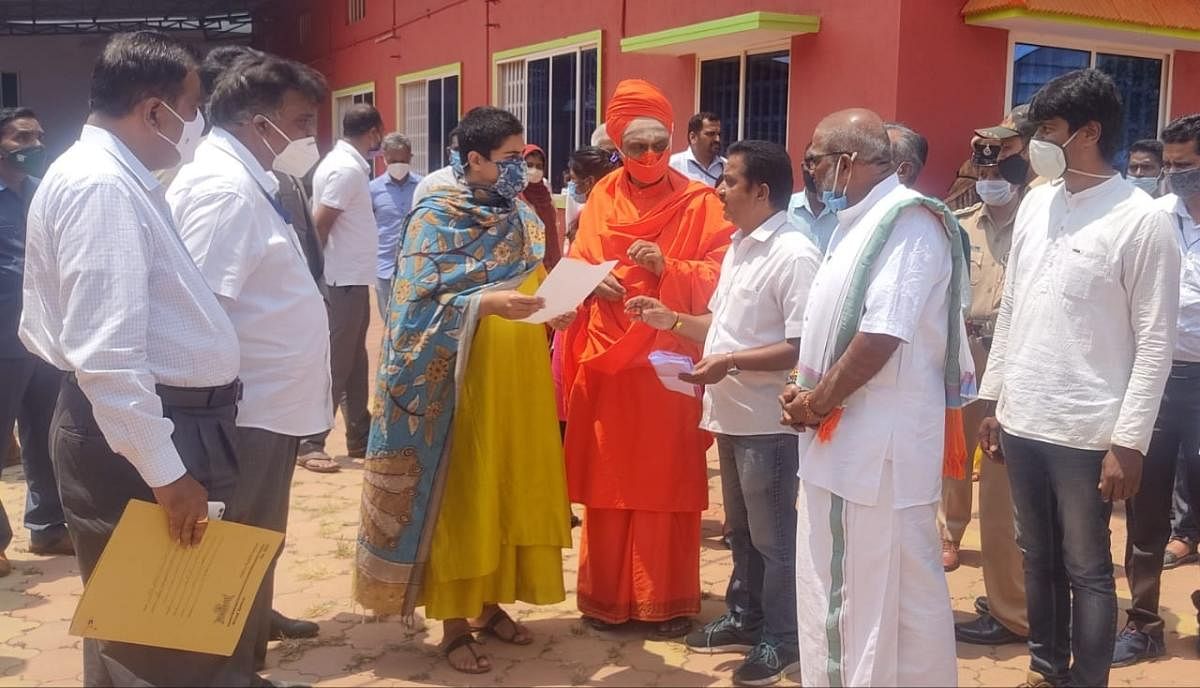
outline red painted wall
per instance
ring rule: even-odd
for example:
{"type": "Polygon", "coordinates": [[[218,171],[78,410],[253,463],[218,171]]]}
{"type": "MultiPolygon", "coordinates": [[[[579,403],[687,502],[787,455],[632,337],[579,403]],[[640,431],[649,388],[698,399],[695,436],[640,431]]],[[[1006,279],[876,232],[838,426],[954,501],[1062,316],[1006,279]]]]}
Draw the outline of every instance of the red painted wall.
{"type": "MultiPolygon", "coordinates": [[[[788,146],[797,164],[817,122],[828,113],[848,107],[869,107],[888,120],[901,121],[924,134],[930,141],[930,159],[919,185],[925,193],[942,196],[966,155],[972,129],[999,122],[1006,108],[1007,31],[968,26],[962,22],[958,0],[756,0],[752,2],[706,3],[693,0],[589,0],[569,3],[534,0],[367,0],[366,19],[349,25],[343,0],[282,0],[264,9],[255,42],[264,49],[304,61],[326,73],[332,90],[374,81],[376,104],[389,127],[396,123],[395,76],[461,61],[462,109],[491,102],[492,53],[600,29],[604,31],[601,58],[603,101],[621,78],[642,77],[658,85],[675,105],[675,150],[686,145],[685,125],[696,104],[696,58],[621,53],[620,38],[756,10],[818,15],[821,21],[819,33],[792,37],[788,146]],[[310,32],[301,42],[299,26],[307,14],[310,32]]],[[[1174,64],[1172,115],[1200,111],[1200,52],[1178,52],[1174,64]]],[[[328,145],[331,128],[328,116],[321,123],[322,142],[328,145]]]]}
{"type": "Polygon", "coordinates": [[[1200,113],[1200,52],[1177,51],[1173,63],[1174,71],[1171,98],[1171,119],[1189,114],[1200,113]]]}

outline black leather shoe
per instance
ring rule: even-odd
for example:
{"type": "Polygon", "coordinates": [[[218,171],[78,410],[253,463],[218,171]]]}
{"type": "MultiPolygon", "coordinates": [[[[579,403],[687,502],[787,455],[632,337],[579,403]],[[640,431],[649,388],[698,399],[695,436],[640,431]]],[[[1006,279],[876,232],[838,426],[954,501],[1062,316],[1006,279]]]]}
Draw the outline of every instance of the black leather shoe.
{"type": "Polygon", "coordinates": [[[981,616],[990,615],[990,610],[988,598],[985,596],[980,596],[975,599],[974,608],[977,614],[981,616]]]}
{"type": "Polygon", "coordinates": [[[275,640],[309,638],[317,637],[320,629],[318,624],[314,622],[289,618],[272,609],[271,616],[269,640],[275,640]]]}
{"type": "Polygon", "coordinates": [[[957,641],[970,644],[992,646],[996,645],[1025,643],[1028,639],[1012,632],[989,615],[981,615],[977,619],[967,622],[955,624],[955,635],[957,641]]]}

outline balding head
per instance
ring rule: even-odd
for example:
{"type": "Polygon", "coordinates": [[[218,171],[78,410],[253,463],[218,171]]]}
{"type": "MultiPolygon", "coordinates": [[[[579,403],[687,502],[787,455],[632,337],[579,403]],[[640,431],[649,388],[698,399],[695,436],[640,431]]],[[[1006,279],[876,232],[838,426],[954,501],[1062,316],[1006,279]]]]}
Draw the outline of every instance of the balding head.
{"type": "Polygon", "coordinates": [[[860,201],[881,181],[889,176],[893,170],[890,140],[879,115],[867,109],[855,108],[832,113],[819,122],[804,160],[820,192],[828,191],[838,198],[845,196],[851,206],[860,201]]]}
{"type": "Polygon", "coordinates": [[[891,145],[881,117],[870,109],[854,108],[836,112],[821,120],[813,135],[813,148],[819,147],[820,152],[842,152],[852,154],[857,153],[856,162],[891,164],[891,145]]]}

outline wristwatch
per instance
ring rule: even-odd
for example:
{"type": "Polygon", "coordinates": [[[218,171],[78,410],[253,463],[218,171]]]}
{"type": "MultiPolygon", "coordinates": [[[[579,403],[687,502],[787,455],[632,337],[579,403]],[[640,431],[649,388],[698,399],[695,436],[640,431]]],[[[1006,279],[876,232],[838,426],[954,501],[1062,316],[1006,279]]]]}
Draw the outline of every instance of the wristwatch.
{"type": "Polygon", "coordinates": [[[727,354],[727,369],[726,374],[731,377],[735,377],[739,375],[741,371],[738,367],[732,351],[727,354]]]}

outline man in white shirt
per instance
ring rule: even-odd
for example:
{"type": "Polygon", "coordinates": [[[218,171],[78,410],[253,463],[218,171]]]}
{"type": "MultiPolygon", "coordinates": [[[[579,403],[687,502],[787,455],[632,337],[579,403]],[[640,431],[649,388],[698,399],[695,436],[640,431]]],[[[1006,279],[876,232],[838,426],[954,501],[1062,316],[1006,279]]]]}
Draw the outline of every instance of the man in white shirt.
{"type": "Polygon", "coordinates": [[[1159,612],[1162,567],[1171,529],[1170,512],[1177,471],[1188,495],[1200,493],[1200,379],[1200,225],[1196,218],[1200,218],[1200,114],[1178,118],[1163,130],[1161,147],[1168,192],[1156,205],[1169,213],[1181,257],[1177,335],[1172,366],[1145,459],[1138,492],[1126,502],[1127,545],[1124,565],[1131,593],[1128,623],[1115,642],[1112,666],[1125,666],[1165,655],[1164,621],[1159,612]]]}
{"type": "MultiPolygon", "coordinates": [[[[244,522],[246,517],[235,497],[239,463],[233,453],[240,349],[234,329],[177,234],[154,171],[189,161],[203,132],[202,90],[194,57],[184,45],[153,31],[113,36],[95,64],[91,86],[91,113],[78,141],[51,166],[31,204],[20,337],[30,351],[68,374],[60,392],[50,442],[65,513],[83,579],[87,582],[129,500],[156,501],[164,509],[171,538],[189,547],[199,543],[208,524],[209,500],[226,502],[225,519],[244,522]]],[[[253,673],[252,634],[244,633],[231,658],[94,639],[83,639],[85,685],[259,685],[262,680],[253,673]]],[[[250,605],[253,590],[234,605],[250,605]]]]}
{"type": "Polygon", "coordinates": [[[1135,495],[1172,358],[1179,296],[1179,246],[1167,215],[1146,195],[1115,173],[1111,164],[1122,131],[1121,101],[1112,78],[1097,70],[1081,70],[1052,79],[1032,99],[1028,116],[1039,126],[1029,148],[1033,171],[1050,182],[1030,190],[1018,210],[1004,291],[980,396],[997,404],[980,426],[980,444],[987,457],[1007,463],[1016,518],[1018,544],[1024,554],[1032,684],[1106,686],[1112,657],[1117,606],[1109,527],[1112,503],[1135,495]]]}
{"type": "MultiPolygon", "coordinates": [[[[370,162],[380,150],[384,134],[382,118],[373,106],[359,103],[348,109],[343,116],[343,135],[316,168],[313,180],[313,214],[317,235],[324,245],[324,278],[328,288],[327,299],[330,333],[332,396],[333,409],[341,407],[346,428],[346,440],[349,457],[364,458],[371,416],[367,410],[369,364],[366,348],[366,335],[370,320],[370,292],[376,283],[376,257],[378,237],[369,188],[372,170],[370,162]]],[[[316,472],[336,472],[339,466],[325,452],[326,432],[303,439],[297,460],[300,465],[316,472]]]]}
{"type": "Polygon", "coordinates": [[[718,193],[725,205],[725,217],[744,229],[735,233],[707,314],[697,316],[673,312],[654,299],[640,296],[629,301],[630,312],[651,326],[703,343],[705,356],[683,380],[705,386],[701,426],[715,434],[720,457],[726,524],[734,565],[726,595],[727,613],[686,637],[688,647],[698,653],[749,652],[734,676],[735,685],[766,685],[778,681],[799,664],[795,611],[795,508],[798,461],[796,430],[779,426],[773,413],[780,388],[796,361],[808,288],[820,264],[820,252],[801,229],[789,223],[786,210],[793,184],[791,160],[782,145],[760,141],[745,141],[733,144],[718,193]]]}
{"type": "Polygon", "coordinates": [[[671,156],[670,166],[691,179],[715,188],[723,176],[726,160],[721,154],[721,122],[719,116],[710,112],[701,112],[692,116],[688,125],[688,148],[671,156]]]}
{"type": "Polygon", "coordinates": [[[960,428],[948,424],[975,389],[959,301],[964,274],[957,224],[946,208],[899,183],[882,120],[873,112],[857,109],[834,113],[818,124],[806,159],[815,181],[838,216],[838,226],[808,295],[797,369],[783,395],[784,422],[805,430],[800,439],[796,577],[800,652],[805,685],[956,685],[957,673],[952,615],[935,523],[943,465],[965,461],[965,448],[944,458],[943,452],[960,428]]]}
{"type": "MultiPolygon", "coordinates": [[[[214,127],[198,149],[195,160],[181,168],[166,197],[183,241],[234,325],[241,347],[240,377],[245,387],[236,423],[240,474],[236,498],[251,525],[286,532],[291,481],[300,438],[329,430],[331,425],[328,324],[323,299],[310,275],[299,241],[279,198],[279,180],[267,170],[272,167],[292,177],[302,177],[318,160],[315,137],[319,105],[326,92],[324,78],[304,65],[261,54],[240,59],[216,82],[208,110],[214,127]]],[[[268,636],[316,636],[316,625],[269,613],[273,592],[274,560],[252,607],[248,626],[259,629],[256,650],[264,658],[268,636]]]]}

